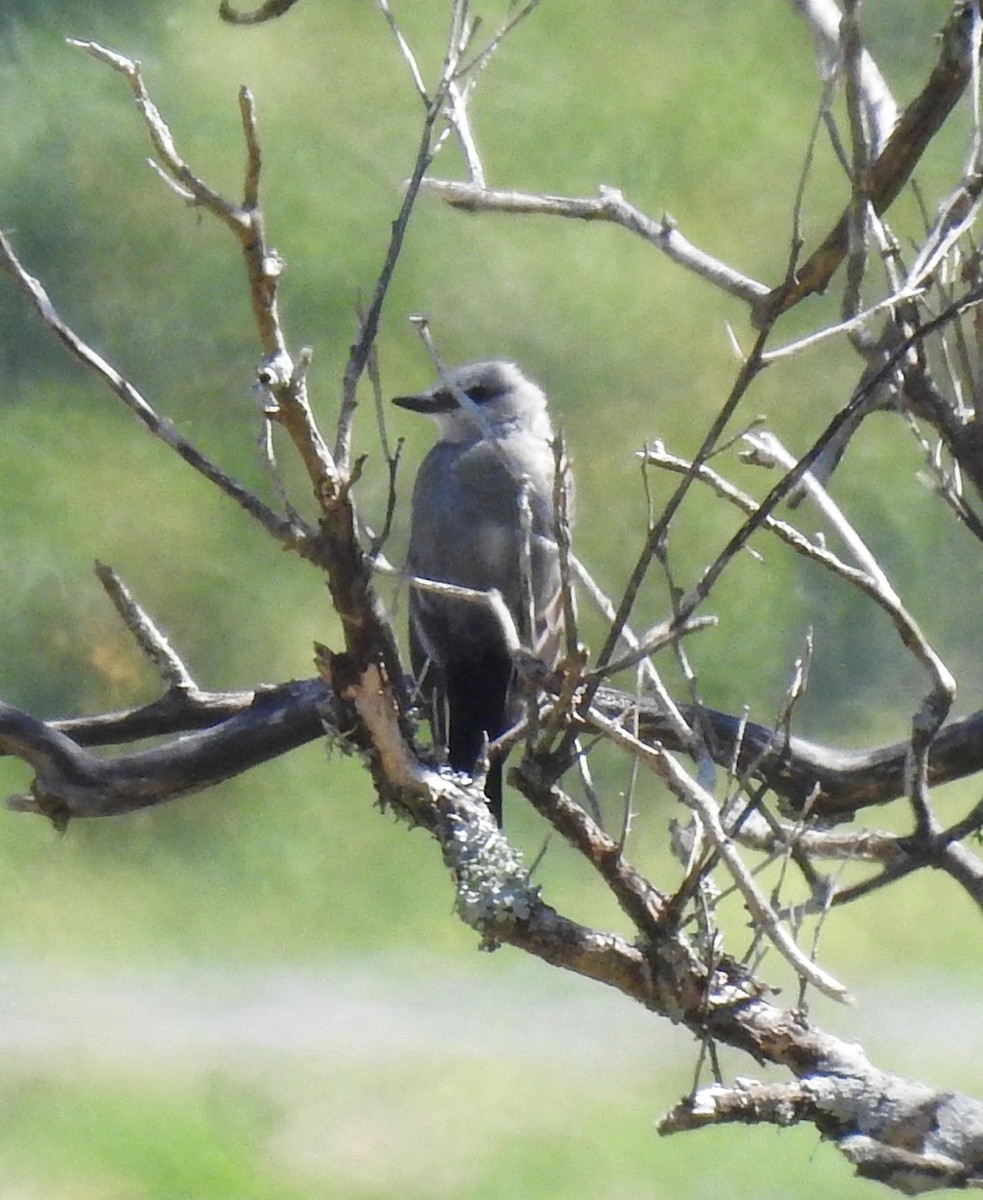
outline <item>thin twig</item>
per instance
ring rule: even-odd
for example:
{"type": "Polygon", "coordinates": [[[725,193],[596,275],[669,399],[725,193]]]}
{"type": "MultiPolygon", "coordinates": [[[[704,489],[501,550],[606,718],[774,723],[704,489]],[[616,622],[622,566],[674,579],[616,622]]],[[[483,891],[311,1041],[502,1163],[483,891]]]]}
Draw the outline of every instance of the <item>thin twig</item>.
{"type": "MultiPolygon", "coordinates": [[[[433,159],[435,129],[462,76],[461,61],[467,42],[466,0],[453,0],[444,58],[438,81],[431,92],[427,91],[414,58],[403,38],[399,39],[400,48],[409,63],[417,91],[426,99],[425,115],[413,168],[396,218],[392,225],[390,238],[383,264],[348,358],[343,378],[341,403],[335,438],[335,458],[342,472],[347,470],[350,462],[353,420],[357,402],[357,389],[377,334],[383,307],[424,177],[433,159]]],[[[457,116],[462,130],[468,131],[464,101],[457,116]]],[[[384,3],[383,10],[392,27],[396,28],[384,3]]],[[[480,173],[480,163],[474,150],[477,167],[471,166],[480,173]]]]}
{"type": "Polygon", "coordinates": [[[799,354],[834,337],[855,332],[862,328],[873,316],[897,306],[902,303],[916,299],[923,295],[923,289],[915,288],[901,290],[881,300],[849,319],[825,327],[778,348],[766,352],[762,357],[762,361],[767,365],[799,354]]]}
{"type": "MultiPolygon", "coordinates": [[[[596,669],[601,670],[609,663],[627,622],[651,563],[676,513],[681,506],[701,466],[713,453],[726,426],[761,368],[761,358],[770,329],[761,329],[758,334],[752,351],[740,369],[736,380],[724,404],[707,431],[694,459],[692,469],[682,480],[666,504],[660,517],[650,528],[641,551],[625,588],[614,619],[598,657],[596,669]]],[[[682,620],[694,610],[691,606],[688,612],[682,615],[682,620]]]]}
{"type": "Polygon", "coordinates": [[[416,58],[408,41],[402,31],[393,14],[388,0],[378,0],[379,6],[395,38],[401,54],[409,69],[416,90],[425,107],[429,107],[430,102],[425,83],[416,58]]]}
{"type": "Polygon", "coordinates": [[[157,669],[165,683],[172,688],[195,692],[197,688],[189,670],[171,646],[166,637],[136,600],[115,571],[109,566],[96,561],[95,572],[122,620],[144,654],[157,669]]]}
{"type": "MultiPolygon", "coordinates": [[[[912,721],[912,750],[910,794],[919,831],[924,834],[934,827],[929,805],[928,759],[930,743],[948,715],[956,690],[955,679],[924,636],[914,619],[908,612],[874,557],[828,493],[807,471],[801,478],[802,484],[854,556],[869,584],[863,589],[889,616],[902,642],[930,677],[931,685],[912,721]]],[[[790,472],[795,466],[795,460],[773,435],[748,435],[747,440],[762,449],[790,472]]]]}
{"type": "Polygon", "coordinates": [[[0,269],[10,276],[44,322],[74,358],[96,373],[137,417],[151,434],[166,444],[194,469],[215,485],[262,525],[267,532],[283,545],[292,546],[297,542],[297,532],[291,523],[280,516],[234,479],[221,470],[181,435],[171,422],[159,415],[137,389],[63,321],[41,283],[27,272],[16,255],[6,234],[0,229],[0,269]]]}
{"type": "MultiPolygon", "coordinates": [[[[862,101],[864,116],[873,155],[879,154],[896,123],[898,114],[897,107],[884,78],[866,47],[861,47],[858,57],[855,88],[862,101]]],[[[841,54],[841,26],[842,14],[835,0],[792,0],[793,6],[807,22],[814,36],[821,80],[826,87],[837,75],[841,54]]]]}
{"type": "Polygon", "coordinates": [[[634,754],[663,780],[677,798],[699,814],[701,821],[738,887],[756,923],[798,975],[835,1000],[849,1001],[849,993],[834,978],[806,957],[790,937],[755,882],[720,823],[719,812],[713,797],[683,771],[671,756],[659,746],[650,747],[593,708],[584,714],[587,721],[617,744],[634,754]]]}
{"type": "Polygon", "coordinates": [[[629,203],[618,189],[602,185],[596,198],[578,198],[524,193],[508,190],[482,188],[469,183],[431,179],[426,179],[424,186],[452,207],[471,212],[484,211],[528,215],[539,215],[615,224],[643,238],[674,261],[730,295],[752,306],[771,293],[769,288],[698,249],[680,233],[674,221],[668,215],[660,221],[653,220],[629,203]]]}

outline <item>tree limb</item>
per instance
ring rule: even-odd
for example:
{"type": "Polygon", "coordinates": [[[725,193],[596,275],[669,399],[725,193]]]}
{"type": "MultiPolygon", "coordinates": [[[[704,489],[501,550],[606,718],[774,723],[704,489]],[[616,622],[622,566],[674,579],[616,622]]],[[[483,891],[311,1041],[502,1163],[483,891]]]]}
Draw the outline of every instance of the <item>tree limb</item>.
{"type": "MultiPolygon", "coordinates": [[[[882,151],[870,166],[867,179],[869,200],[876,214],[883,214],[898,196],[925,151],[965,90],[972,73],[972,39],[973,0],[958,0],[954,12],[941,33],[939,58],[923,90],[905,109],[882,151]]],[[[797,270],[792,282],[783,282],[757,310],[757,321],[766,323],[811,295],[823,291],[847,254],[849,240],[850,212],[849,206],[825,239],[797,270]]]]}
{"type": "MultiPolygon", "coordinates": [[[[427,179],[424,185],[451,206],[467,211],[486,211],[544,215],[617,224],[646,239],[678,263],[718,288],[749,305],[758,327],[768,327],[776,317],[812,294],[823,291],[848,252],[849,207],[821,244],[788,280],[772,290],[692,245],[681,235],[671,217],[657,222],[629,204],[617,188],[601,187],[597,198],[577,198],[523,193],[445,180],[427,179]]],[[[869,201],[880,215],[894,202],[923,154],[965,90],[972,73],[972,0],[957,0],[956,9],[942,33],[940,56],[922,92],[908,105],[868,172],[869,201]]],[[[863,81],[871,90],[867,98],[873,105],[879,130],[885,128],[886,98],[874,98],[874,67],[868,56],[863,62],[863,81]]]]}
{"type": "Polygon", "coordinates": [[[959,1093],[938,1090],[876,1069],[856,1047],[821,1034],[823,1066],[791,1082],[765,1084],[743,1079],[730,1086],[717,1085],[697,1090],[664,1116],[657,1127],[663,1135],[724,1124],[767,1124],[784,1127],[808,1120],[836,1144],[862,1177],[876,1180],[909,1195],[945,1188],[980,1187],[983,1183],[983,1104],[959,1093]]]}
{"type": "MultiPolygon", "coordinates": [[[[125,754],[116,759],[70,758],[76,775],[92,764],[94,772],[87,787],[65,798],[72,816],[85,817],[129,811],[206,788],[325,734],[326,728],[341,734],[339,714],[333,709],[328,687],[318,678],[229,693],[170,691],[150,705],[98,715],[41,722],[7,705],[0,729],[0,750],[35,765],[65,746],[60,737],[69,738],[75,748],[116,745],[195,732],[205,735],[197,739],[181,738],[158,749],[159,758],[141,760],[163,769],[173,789],[149,787],[139,796],[126,797],[126,784],[141,774],[125,754]],[[271,720],[268,735],[250,750],[251,723],[234,719],[261,711],[271,720]],[[168,747],[176,747],[181,766],[167,764],[168,747]],[[99,785],[110,786],[112,797],[98,798],[99,785]],[[226,769],[238,760],[239,770],[226,769]],[[28,728],[32,738],[21,740],[28,728]]],[[[905,794],[905,766],[910,744],[903,741],[866,750],[842,751],[719,711],[686,704],[678,706],[686,722],[703,721],[710,735],[709,749],[715,763],[764,782],[793,814],[807,810],[824,821],[846,822],[862,809],[892,802],[905,794]]],[[[983,714],[982,710],[942,727],[933,742],[929,760],[929,779],[934,786],[983,771],[983,714]]],[[[692,753],[693,743],[682,735],[676,723],[653,702],[607,686],[598,690],[594,703],[612,721],[637,709],[639,739],[648,745],[660,744],[675,752],[692,753]]]]}
{"type": "MultiPolygon", "coordinates": [[[[330,715],[332,702],[324,689],[313,689],[309,680],[251,693],[251,699],[216,725],[155,747],[108,759],[93,756],[68,734],[5,704],[0,704],[0,749],[29,763],[36,775],[28,795],[8,799],[8,806],[19,811],[43,813],[62,825],[70,817],[94,817],[124,814],[212,786],[313,739],[323,732],[322,710],[330,715]]],[[[139,721],[123,724],[129,736],[139,736],[139,721]]],[[[144,710],[144,732],[155,722],[144,710]]]]}
{"type": "Polygon", "coordinates": [[[771,293],[767,286],[745,275],[696,247],[680,233],[674,220],[666,215],[660,222],[646,215],[629,203],[618,188],[602,186],[596,198],[580,198],[525,193],[479,186],[473,183],[427,179],[423,186],[452,207],[471,212],[488,211],[527,215],[541,215],[588,221],[598,221],[617,225],[643,238],[678,264],[685,267],[720,289],[753,307],[763,302],[771,293]]]}

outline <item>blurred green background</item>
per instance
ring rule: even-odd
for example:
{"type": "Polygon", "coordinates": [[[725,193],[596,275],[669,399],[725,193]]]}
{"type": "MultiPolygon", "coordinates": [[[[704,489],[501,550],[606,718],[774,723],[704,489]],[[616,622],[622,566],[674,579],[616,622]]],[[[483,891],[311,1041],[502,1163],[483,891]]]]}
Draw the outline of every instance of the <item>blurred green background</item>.
{"type": "MultiPolygon", "coordinates": [[[[0,1197],[605,1197],[875,1195],[809,1132],[717,1132],[660,1143],[651,1122],[691,1085],[693,1043],[591,986],[503,952],[483,957],[457,918],[432,845],[378,814],[358,766],[315,745],[207,794],[129,818],[74,824],[61,839],[39,819],[6,815],[0,840],[0,1197]]],[[[142,61],[148,85],[193,170],[234,198],[244,167],[235,91],[247,82],[260,110],[268,234],[289,265],[280,296],[291,347],[313,346],[312,394],[323,428],[331,430],[359,298],[370,294],[417,144],[421,107],[382,15],[367,0],[302,1],[282,20],[254,30],[223,27],[210,0],[110,4],[96,0],[4,0],[0,12],[0,222],[67,320],[217,462],[271,501],[251,384],[259,356],[236,246],[216,222],[184,206],[146,166],[147,140],[123,80],[62,40],[91,37],[142,61]]],[[[152,698],[157,683],[119,626],[90,569],[95,557],[114,565],[208,688],[310,675],[312,642],[339,642],[325,587],[167,451],[61,350],[5,279],[0,287],[0,568],[7,616],[0,630],[0,697],[41,717],[89,712],[152,698]]],[[[787,260],[793,198],[819,93],[809,36],[786,4],[545,3],[504,46],[482,78],[472,112],[491,184],[583,196],[608,183],[653,217],[670,211],[694,242],[768,284],[780,280],[787,260]]],[[[425,312],[446,361],[511,356],[547,388],[571,449],[578,486],[578,549],[604,587],[617,595],[641,544],[648,503],[634,451],[655,437],[690,455],[737,372],[725,325],[749,344],[746,313],[620,229],[538,219],[462,215],[422,198],[384,315],[378,349],[386,395],[428,383],[432,370],[407,316],[425,312]]],[[[727,572],[711,604],[721,623],[688,645],[704,697],[715,706],[771,720],[810,627],[817,651],[797,730],[847,746],[902,738],[924,684],[886,622],[837,584],[765,541],[727,572]]],[[[961,1000],[980,967],[975,911],[939,879],[907,883],[829,921],[823,960],[860,998],[857,1012],[816,1011],[846,1036],[862,1036],[884,1066],[979,1092],[961,1000]],[[910,1004],[930,987],[935,1041],[909,1037],[929,1022],[910,1004]]],[[[868,422],[836,477],[835,493],[958,678],[965,711],[983,694],[977,627],[965,597],[980,595],[980,556],[916,477],[920,456],[900,420],[879,415],[868,422]]],[[[770,370],[757,384],[735,427],[761,413],[794,451],[804,451],[848,395],[859,368],[849,348],[837,344],[770,370]]],[[[903,6],[870,0],[863,13],[871,47],[903,104],[927,77],[949,0],[903,6]]],[[[694,493],[669,544],[678,583],[689,583],[735,527],[733,516],[694,493]]],[[[540,871],[548,899],[586,921],[621,929],[622,921],[580,866],[553,845],[540,871]]],[[[664,794],[642,781],[631,854],[660,883],[671,882],[664,794]]],[[[803,227],[807,246],[821,236],[846,199],[839,169],[823,149],[807,190],[803,227]]],[[[960,176],[968,117],[956,113],[918,171],[930,205],[960,176]]],[[[372,523],[384,511],[386,475],[367,387],[357,433],[368,459],[358,501],[372,523]]],[[[442,58],[445,4],[396,6],[428,79],[442,58]]],[[[432,431],[395,412],[388,434],[406,438],[401,495],[432,431]]],[[[805,304],[779,327],[780,341],[822,326],[835,314],[836,296],[805,304]]],[[[544,830],[514,801],[508,831],[533,855],[544,830]]],[[[666,612],[666,587],[654,576],[639,604],[639,626],[666,612]]],[[[617,822],[625,768],[598,760],[598,772],[617,822]]],[[[917,207],[905,199],[891,213],[901,240],[918,236],[917,207]]],[[[772,481],[730,461],[728,473],[760,494],[772,481]]],[[[27,785],[24,769],[0,760],[4,795],[27,785]]],[[[432,173],[459,178],[462,169],[449,142],[432,173]]],[[[939,797],[953,813],[975,792],[968,783],[939,797]]],[[[390,551],[398,560],[406,531],[400,519],[390,551]]],[[[674,484],[652,476],[655,504],[674,484]]],[[[381,587],[399,620],[403,597],[381,587]]],[[[478,5],[491,29],[502,9],[478,5]]]]}

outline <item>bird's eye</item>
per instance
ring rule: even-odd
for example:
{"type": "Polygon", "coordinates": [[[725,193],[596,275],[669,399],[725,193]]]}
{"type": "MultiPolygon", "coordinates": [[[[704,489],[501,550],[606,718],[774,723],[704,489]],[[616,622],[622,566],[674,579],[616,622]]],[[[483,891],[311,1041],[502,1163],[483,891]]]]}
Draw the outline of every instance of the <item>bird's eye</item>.
{"type": "Polygon", "coordinates": [[[483,404],[495,397],[498,393],[496,389],[486,384],[477,384],[467,389],[466,393],[472,401],[478,404],[483,404]]]}

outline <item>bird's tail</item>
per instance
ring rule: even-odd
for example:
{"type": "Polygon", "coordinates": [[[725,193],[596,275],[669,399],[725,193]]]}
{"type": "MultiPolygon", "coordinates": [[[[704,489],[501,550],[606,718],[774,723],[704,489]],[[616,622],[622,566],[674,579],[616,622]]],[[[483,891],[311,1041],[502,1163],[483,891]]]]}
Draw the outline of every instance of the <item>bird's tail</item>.
{"type": "MultiPolygon", "coordinates": [[[[449,664],[445,670],[448,716],[448,761],[453,769],[472,774],[487,740],[493,740],[505,732],[509,725],[508,710],[508,697],[513,665],[506,654],[491,652],[481,656],[449,664]]],[[[498,824],[502,823],[502,762],[498,760],[490,764],[485,783],[485,793],[490,809],[498,824]]]]}

